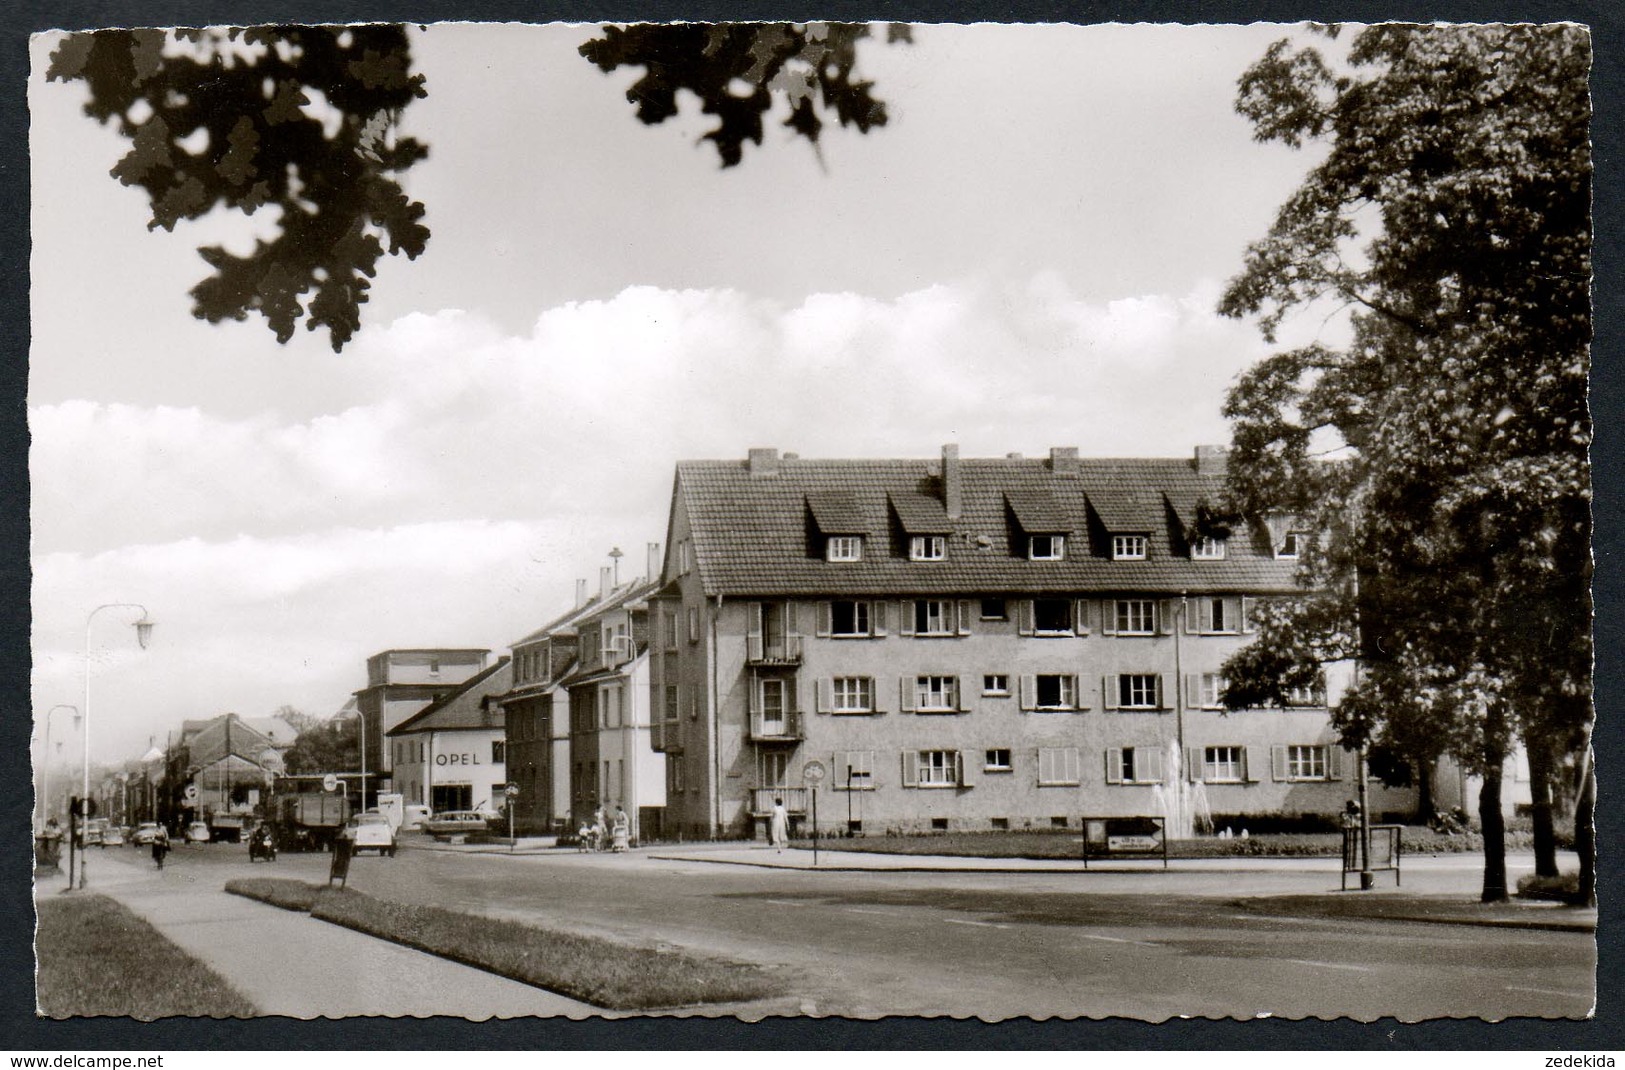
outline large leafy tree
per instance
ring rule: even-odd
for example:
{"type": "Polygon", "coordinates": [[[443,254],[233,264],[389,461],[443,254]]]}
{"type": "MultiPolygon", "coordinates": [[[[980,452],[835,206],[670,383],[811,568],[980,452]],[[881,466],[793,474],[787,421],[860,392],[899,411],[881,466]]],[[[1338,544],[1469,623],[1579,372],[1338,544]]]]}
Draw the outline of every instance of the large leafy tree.
{"type": "Polygon", "coordinates": [[[1359,31],[1345,49],[1336,28],[1321,29],[1322,41],[1278,41],[1242,76],[1237,104],[1261,140],[1324,151],[1229,285],[1220,308],[1231,316],[1255,316],[1271,341],[1289,314],[1348,307],[1353,330],[1347,346],[1315,344],[1274,354],[1242,376],[1226,403],[1234,428],[1232,487],[1236,507],[1254,516],[1288,512],[1310,519],[1325,536],[1303,562],[1304,595],[1264,624],[1261,646],[1233,663],[1235,701],[1272,689],[1269,672],[1356,653],[1367,670],[1340,712],[1346,739],[1397,742],[1420,758],[1449,750],[1485,778],[1479,808],[1486,840],[1485,899],[1506,896],[1499,776],[1511,741],[1521,734],[1530,755],[1544,868],[1550,853],[1549,783],[1561,757],[1580,747],[1591,718],[1589,414],[1590,267],[1589,38],[1578,26],[1384,26],[1359,31]]]}
{"type": "MultiPolygon", "coordinates": [[[[383,24],[347,27],[267,26],[249,29],[96,31],[70,35],[52,56],[48,79],[86,82],[91,94],[84,111],[131,139],[131,149],[111,173],[149,195],[150,228],[170,229],[222,207],[252,215],[266,208],[273,236],[242,256],[213,245],[198,250],[213,272],[192,290],[194,316],[212,322],[261,315],[280,343],[289,341],[301,319],[309,330],[325,329],[335,353],[361,328],[361,312],[382,254],[423,254],[430,236],[423,203],[409,199],[396,178],[428,154],[426,145],[396,134],[404,109],[427,92],[424,75],[414,73],[407,27],[383,24]]],[[[783,102],[786,128],[817,146],[826,114],[864,133],[887,122],[885,106],[856,75],[856,45],[869,34],[868,26],[836,23],[611,26],[581,47],[581,54],[605,72],[632,65],[646,70],[628,93],[642,122],[654,125],[676,114],[678,91],[690,91],[719,123],[707,134],[726,168],[741,163],[745,142],[761,143],[764,117],[783,102]]],[[[886,40],[907,40],[907,27],[891,26],[886,40]]]]}
{"type": "Polygon", "coordinates": [[[299,726],[298,735],[293,746],[284,754],[287,773],[304,775],[351,771],[360,768],[359,718],[351,717],[310,722],[299,726]]]}

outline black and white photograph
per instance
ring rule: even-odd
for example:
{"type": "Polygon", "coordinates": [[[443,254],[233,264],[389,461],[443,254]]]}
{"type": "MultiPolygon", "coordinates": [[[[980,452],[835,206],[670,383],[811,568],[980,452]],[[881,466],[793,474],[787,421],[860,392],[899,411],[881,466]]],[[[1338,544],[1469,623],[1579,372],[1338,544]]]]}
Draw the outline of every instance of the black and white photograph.
{"type": "Polygon", "coordinates": [[[35,1016],[42,1020],[299,1019],[853,1019],[1586,1022],[1598,1008],[1598,771],[1593,758],[1592,29],[1578,23],[440,22],[53,29],[29,38],[27,429],[35,1016]]]}

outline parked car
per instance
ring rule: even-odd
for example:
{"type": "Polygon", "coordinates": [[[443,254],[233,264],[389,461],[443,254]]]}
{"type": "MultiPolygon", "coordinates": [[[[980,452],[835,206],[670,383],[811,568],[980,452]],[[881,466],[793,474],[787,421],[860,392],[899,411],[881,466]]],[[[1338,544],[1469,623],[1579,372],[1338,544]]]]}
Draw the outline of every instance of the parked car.
{"type": "Polygon", "coordinates": [[[402,830],[422,829],[431,816],[431,810],[426,806],[415,804],[408,804],[403,807],[403,817],[401,826],[402,830]]]}
{"type": "Polygon", "coordinates": [[[424,829],[437,839],[444,839],[462,836],[485,836],[489,830],[486,817],[476,810],[442,812],[431,816],[424,824],[424,829]]]}
{"type": "Polygon", "coordinates": [[[132,846],[149,846],[158,835],[160,831],[160,825],[154,822],[144,822],[139,825],[131,836],[129,841],[132,846]]]}
{"type": "Polygon", "coordinates": [[[186,827],[184,838],[187,843],[207,843],[211,839],[208,825],[202,821],[194,821],[186,827]]]}
{"type": "Polygon", "coordinates": [[[81,838],[80,842],[82,846],[101,845],[103,841],[103,835],[109,823],[106,819],[90,819],[84,822],[81,832],[81,838]]]}
{"type": "Polygon", "coordinates": [[[358,852],[365,849],[376,849],[381,855],[393,857],[396,851],[396,839],[394,830],[386,816],[378,811],[367,811],[353,817],[339,834],[341,838],[350,841],[353,851],[358,852]]]}
{"type": "Polygon", "coordinates": [[[100,842],[101,846],[122,846],[126,841],[124,829],[115,825],[110,825],[102,831],[100,842]]]}

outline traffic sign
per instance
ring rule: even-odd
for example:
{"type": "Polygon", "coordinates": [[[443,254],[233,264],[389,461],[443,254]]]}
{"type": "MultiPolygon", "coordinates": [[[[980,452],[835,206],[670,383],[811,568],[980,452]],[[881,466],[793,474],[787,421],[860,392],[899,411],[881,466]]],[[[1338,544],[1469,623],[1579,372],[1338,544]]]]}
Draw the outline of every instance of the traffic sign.
{"type": "Polygon", "coordinates": [[[199,792],[196,783],[188,783],[183,790],[183,797],[188,803],[197,801],[199,792]]]}
{"type": "Polygon", "coordinates": [[[802,774],[804,781],[816,785],[826,776],[826,769],[822,762],[813,759],[805,764],[802,774]]]}
{"type": "Polygon", "coordinates": [[[95,817],[98,811],[97,801],[93,798],[81,798],[75,797],[70,804],[70,815],[74,817],[95,817]]]}
{"type": "Polygon", "coordinates": [[[518,797],[520,793],[519,786],[515,783],[509,782],[505,788],[505,794],[510,799],[518,797]]]}
{"type": "Polygon", "coordinates": [[[332,773],[328,773],[323,777],[322,784],[324,791],[331,792],[336,790],[339,782],[337,776],[332,773]]]}

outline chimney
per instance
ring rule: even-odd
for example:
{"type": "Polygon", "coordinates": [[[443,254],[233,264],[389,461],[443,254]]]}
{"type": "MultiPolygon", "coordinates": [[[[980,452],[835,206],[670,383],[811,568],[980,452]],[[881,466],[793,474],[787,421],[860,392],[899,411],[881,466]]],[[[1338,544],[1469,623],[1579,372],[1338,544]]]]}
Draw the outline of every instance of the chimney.
{"type": "Polygon", "coordinates": [[[647,547],[647,567],[645,580],[652,582],[660,578],[662,562],[660,551],[660,542],[648,542],[647,547]]]}
{"type": "Polygon", "coordinates": [[[778,473],[779,463],[779,457],[777,448],[769,448],[753,447],[748,450],[748,466],[749,474],[752,478],[773,476],[778,473]]]}
{"type": "Polygon", "coordinates": [[[1229,447],[1220,445],[1199,445],[1195,448],[1194,465],[1198,475],[1225,475],[1227,470],[1229,447]]]}
{"type": "Polygon", "coordinates": [[[945,444],[942,448],[942,477],[944,505],[946,514],[949,519],[960,519],[962,512],[962,480],[959,456],[959,448],[957,444],[945,444]]]}
{"type": "Polygon", "coordinates": [[[1074,477],[1078,476],[1078,451],[1076,447],[1052,447],[1050,451],[1050,467],[1053,473],[1059,476],[1074,477]]]}
{"type": "Polygon", "coordinates": [[[579,608],[586,604],[587,600],[587,581],[584,577],[576,579],[575,598],[575,608],[579,608]]]}
{"type": "Polygon", "coordinates": [[[611,567],[605,566],[600,568],[600,581],[599,596],[600,600],[608,599],[611,589],[611,567]]]}

